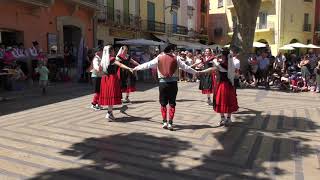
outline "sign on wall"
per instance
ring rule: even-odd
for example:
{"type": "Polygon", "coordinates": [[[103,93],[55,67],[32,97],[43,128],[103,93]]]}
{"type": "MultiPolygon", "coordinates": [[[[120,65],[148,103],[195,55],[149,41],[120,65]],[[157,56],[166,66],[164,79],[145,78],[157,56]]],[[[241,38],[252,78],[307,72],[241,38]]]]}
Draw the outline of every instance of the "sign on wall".
{"type": "Polygon", "coordinates": [[[47,35],[48,49],[49,54],[53,54],[57,53],[58,47],[57,39],[57,35],[52,33],[48,33],[47,35]]]}

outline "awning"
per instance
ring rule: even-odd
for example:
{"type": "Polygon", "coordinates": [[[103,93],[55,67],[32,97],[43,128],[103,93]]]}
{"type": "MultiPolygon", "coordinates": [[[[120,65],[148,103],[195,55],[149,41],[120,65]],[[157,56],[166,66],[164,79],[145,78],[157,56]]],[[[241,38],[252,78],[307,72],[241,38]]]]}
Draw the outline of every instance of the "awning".
{"type": "Polygon", "coordinates": [[[294,50],[294,48],[288,45],[284,45],[283,47],[279,48],[279,50],[294,50]]]}
{"type": "Polygon", "coordinates": [[[145,46],[156,46],[163,45],[166,43],[154,41],[153,40],[141,39],[129,39],[131,40],[116,41],[116,44],[132,45],[140,46],[138,45],[145,46]]]}
{"type": "MultiPolygon", "coordinates": [[[[261,48],[266,47],[266,44],[259,42],[253,42],[253,47],[257,48],[261,48]]],[[[229,48],[230,46],[230,44],[226,45],[223,47],[229,48]]]]}
{"type": "Polygon", "coordinates": [[[314,49],[319,49],[320,47],[312,44],[308,44],[307,47],[307,48],[314,49]]]}
{"type": "Polygon", "coordinates": [[[293,44],[289,44],[287,45],[295,48],[308,48],[308,46],[304,44],[300,43],[291,43],[293,44]]]}

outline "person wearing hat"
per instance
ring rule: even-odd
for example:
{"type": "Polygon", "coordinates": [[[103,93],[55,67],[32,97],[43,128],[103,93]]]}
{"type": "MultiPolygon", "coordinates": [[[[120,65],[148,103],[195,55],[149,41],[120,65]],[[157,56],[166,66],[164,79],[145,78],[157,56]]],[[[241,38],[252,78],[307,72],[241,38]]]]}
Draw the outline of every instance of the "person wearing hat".
{"type": "Polygon", "coordinates": [[[213,104],[214,110],[221,115],[221,120],[219,124],[222,126],[228,126],[232,123],[231,118],[231,114],[237,111],[239,107],[238,106],[237,97],[234,84],[235,70],[232,54],[230,54],[229,50],[223,50],[221,57],[213,61],[213,67],[206,70],[201,71],[200,74],[208,74],[212,73],[216,70],[216,81],[214,84],[214,88],[215,100],[213,104]],[[225,119],[225,113],[228,116],[225,119]]]}
{"type": "Polygon", "coordinates": [[[196,74],[198,72],[186,65],[183,61],[173,54],[177,46],[170,44],[163,50],[165,51],[152,60],[146,63],[140,65],[134,68],[134,71],[150,69],[151,68],[157,67],[158,72],[159,84],[159,99],[161,106],[161,112],[163,120],[163,128],[166,129],[173,130],[173,120],[175,112],[176,100],[177,93],[178,91],[178,87],[177,83],[179,76],[179,68],[192,74],[196,74]],[[167,106],[169,103],[169,123],[167,120],[167,106]]]}

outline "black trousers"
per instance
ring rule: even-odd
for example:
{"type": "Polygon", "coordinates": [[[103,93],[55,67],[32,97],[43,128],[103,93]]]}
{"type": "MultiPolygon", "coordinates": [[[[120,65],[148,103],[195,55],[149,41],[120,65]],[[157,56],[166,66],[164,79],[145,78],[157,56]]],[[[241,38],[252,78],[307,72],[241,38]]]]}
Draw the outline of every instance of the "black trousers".
{"type": "Polygon", "coordinates": [[[159,85],[159,99],[161,106],[166,106],[168,103],[171,106],[176,106],[176,95],[177,97],[178,87],[177,82],[160,82],[159,85]]]}
{"type": "Polygon", "coordinates": [[[92,80],[94,89],[94,93],[100,93],[101,81],[101,77],[92,77],[92,80]]]}

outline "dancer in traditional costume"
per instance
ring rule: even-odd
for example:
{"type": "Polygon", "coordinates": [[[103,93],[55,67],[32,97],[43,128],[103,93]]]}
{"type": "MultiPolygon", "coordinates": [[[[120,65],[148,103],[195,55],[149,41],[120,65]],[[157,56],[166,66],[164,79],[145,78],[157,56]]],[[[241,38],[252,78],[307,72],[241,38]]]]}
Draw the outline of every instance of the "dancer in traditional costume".
{"type": "MultiPolygon", "coordinates": [[[[129,98],[129,94],[136,91],[136,86],[135,88],[136,80],[136,76],[128,71],[124,69],[119,69],[120,71],[121,87],[121,91],[124,93],[126,93],[126,97],[124,102],[128,103],[130,102],[129,98]]],[[[129,67],[138,66],[139,64],[128,55],[128,47],[126,46],[122,46],[118,52],[116,59],[117,60],[123,64],[129,67]]]]}
{"type": "Polygon", "coordinates": [[[104,47],[103,52],[101,63],[103,74],[101,81],[100,97],[99,100],[100,105],[104,106],[108,106],[108,112],[106,116],[106,118],[110,121],[116,120],[112,113],[113,109],[113,105],[118,105],[122,104],[121,100],[122,96],[119,77],[117,73],[119,67],[128,71],[132,72],[132,69],[121,63],[115,59],[115,52],[113,47],[109,45],[104,47]]]}
{"type": "Polygon", "coordinates": [[[102,68],[101,63],[103,51],[103,46],[101,46],[100,45],[99,50],[95,55],[95,56],[92,61],[90,69],[91,75],[92,80],[94,89],[94,95],[91,104],[91,108],[95,110],[101,110],[101,107],[99,101],[100,97],[101,79],[103,73],[102,72],[102,68]]]}
{"type": "Polygon", "coordinates": [[[158,72],[159,84],[159,99],[161,106],[161,110],[163,121],[163,128],[166,129],[173,130],[173,121],[175,112],[176,100],[178,89],[177,81],[179,76],[178,72],[179,68],[187,72],[192,74],[196,74],[198,72],[188,66],[178,58],[173,53],[176,47],[175,45],[169,45],[164,49],[164,53],[162,53],[154,59],[149,62],[145,63],[134,68],[134,71],[139,70],[144,70],[152,68],[157,67],[158,72]],[[169,103],[169,123],[167,120],[167,106],[169,103]]]}
{"type": "Polygon", "coordinates": [[[231,119],[231,115],[232,113],[237,111],[239,107],[238,106],[237,97],[234,84],[235,70],[235,69],[232,56],[230,55],[228,50],[224,50],[222,53],[221,59],[216,60],[212,61],[214,62],[214,67],[208,69],[200,72],[201,73],[211,73],[215,71],[216,71],[216,82],[214,85],[214,91],[215,97],[214,110],[218,113],[220,113],[221,117],[220,125],[223,126],[223,125],[228,126],[232,123],[231,119]],[[227,116],[227,118],[225,118],[225,113],[227,116]]]}
{"type": "MultiPolygon", "coordinates": [[[[212,103],[211,98],[211,94],[213,93],[212,86],[212,81],[213,77],[212,74],[204,74],[200,76],[200,80],[199,89],[201,90],[202,94],[206,94],[207,96],[207,103],[210,105],[212,103]]],[[[213,54],[211,49],[210,48],[206,48],[208,49],[205,49],[205,54],[203,58],[201,63],[203,66],[203,70],[205,70],[212,67],[212,60],[215,58],[213,54]]],[[[192,66],[197,66],[200,64],[195,64],[192,66]]]]}

